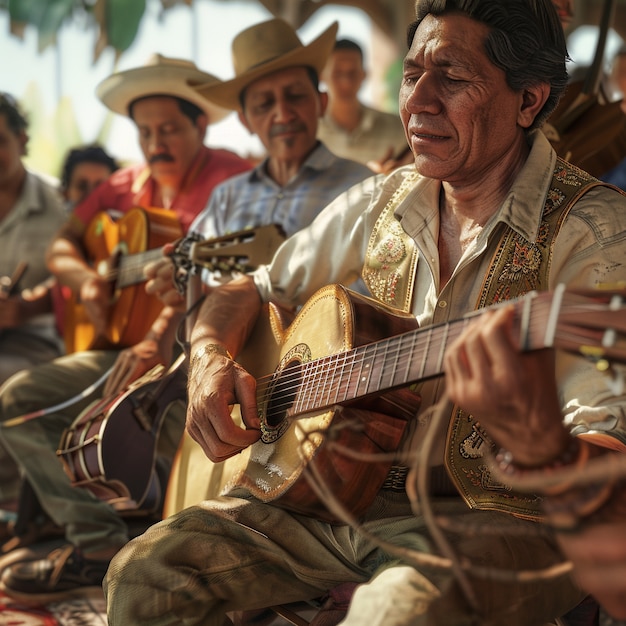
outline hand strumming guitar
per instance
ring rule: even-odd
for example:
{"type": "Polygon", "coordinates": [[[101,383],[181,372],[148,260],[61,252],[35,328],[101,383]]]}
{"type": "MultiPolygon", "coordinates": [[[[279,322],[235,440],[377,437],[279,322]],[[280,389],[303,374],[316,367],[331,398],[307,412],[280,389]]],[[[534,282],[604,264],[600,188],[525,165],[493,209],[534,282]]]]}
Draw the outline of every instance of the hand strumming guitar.
{"type": "Polygon", "coordinates": [[[95,336],[105,336],[112,303],[111,287],[109,283],[94,273],[82,283],[79,293],[79,298],[84,307],[86,313],[94,328],[95,336]]]}
{"type": "Polygon", "coordinates": [[[248,277],[242,277],[214,289],[207,297],[200,308],[197,320],[192,333],[188,381],[188,403],[186,427],[191,437],[201,446],[208,458],[215,462],[222,461],[236,454],[259,439],[260,435],[256,401],[256,382],[253,376],[230,358],[230,351],[236,356],[250,331],[261,307],[260,298],[252,280],[248,277]],[[236,424],[231,416],[231,408],[234,403],[239,403],[245,429],[236,424]]]}

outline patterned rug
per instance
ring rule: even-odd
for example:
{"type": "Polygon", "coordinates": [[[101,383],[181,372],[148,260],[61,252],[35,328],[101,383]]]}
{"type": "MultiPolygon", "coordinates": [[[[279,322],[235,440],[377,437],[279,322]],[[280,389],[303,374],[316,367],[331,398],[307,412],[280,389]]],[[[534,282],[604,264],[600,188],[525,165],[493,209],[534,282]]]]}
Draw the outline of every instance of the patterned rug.
{"type": "Polygon", "coordinates": [[[21,604],[0,593],[0,626],[107,626],[104,596],[93,596],[56,603],[40,607],[32,607],[21,604]]]}

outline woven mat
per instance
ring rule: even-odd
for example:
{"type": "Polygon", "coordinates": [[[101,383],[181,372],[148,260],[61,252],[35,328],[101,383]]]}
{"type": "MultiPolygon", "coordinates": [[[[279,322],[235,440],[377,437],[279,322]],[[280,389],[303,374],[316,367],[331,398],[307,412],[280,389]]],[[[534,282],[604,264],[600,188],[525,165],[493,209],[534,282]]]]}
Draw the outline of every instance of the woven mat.
{"type": "Polygon", "coordinates": [[[32,607],[26,606],[0,593],[0,626],[107,626],[104,596],[93,596],[56,603],[40,607],[32,607]]]}

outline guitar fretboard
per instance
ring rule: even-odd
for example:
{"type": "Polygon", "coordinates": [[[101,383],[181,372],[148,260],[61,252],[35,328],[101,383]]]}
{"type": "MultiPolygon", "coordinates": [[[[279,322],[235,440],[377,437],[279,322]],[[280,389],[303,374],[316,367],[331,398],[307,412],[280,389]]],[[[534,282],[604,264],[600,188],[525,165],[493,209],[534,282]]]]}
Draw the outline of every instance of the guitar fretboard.
{"type": "MultiPolygon", "coordinates": [[[[288,410],[292,417],[429,379],[443,374],[444,355],[449,345],[460,336],[464,329],[484,311],[478,311],[452,322],[415,330],[315,360],[292,364],[258,381],[259,404],[269,403],[268,421],[288,410]]],[[[526,351],[554,345],[554,326],[561,302],[552,292],[541,294],[534,294],[516,302],[502,303],[515,306],[518,331],[518,348],[526,351]]]]}

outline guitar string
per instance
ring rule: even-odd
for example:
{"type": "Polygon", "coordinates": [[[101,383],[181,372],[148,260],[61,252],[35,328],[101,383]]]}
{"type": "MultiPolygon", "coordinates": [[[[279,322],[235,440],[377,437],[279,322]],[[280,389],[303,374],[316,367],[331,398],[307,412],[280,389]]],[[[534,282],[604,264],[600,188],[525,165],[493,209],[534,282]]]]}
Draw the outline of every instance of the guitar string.
{"type": "MultiPolygon", "coordinates": [[[[385,359],[392,360],[395,356],[396,370],[410,371],[415,355],[420,353],[426,343],[437,345],[443,335],[452,332],[458,335],[462,329],[457,325],[465,320],[457,320],[449,324],[429,329],[420,329],[333,355],[326,356],[313,361],[301,363],[295,372],[288,368],[258,379],[257,384],[257,395],[261,400],[260,404],[269,403],[272,391],[280,384],[280,398],[289,400],[281,402],[271,402],[271,410],[267,415],[268,420],[284,413],[295,404],[290,400],[296,395],[303,396],[313,389],[313,400],[335,393],[335,401],[328,401],[322,405],[313,403],[299,413],[335,405],[342,386],[351,391],[350,378],[342,385],[342,378],[335,375],[329,378],[329,364],[334,366],[333,373],[346,367],[354,368],[365,365],[377,357],[376,349],[385,346],[385,359]],[[411,335],[413,339],[410,350],[405,344],[411,335]],[[302,379],[315,382],[303,385],[302,379]]],[[[560,342],[572,344],[576,346],[585,345],[592,339],[588,333],[577,332],[567,327],[558,329],[557,336],[560,342]]],[[[529,325],[528,334],[531,338],[543,335],[549,310],[541,310],[534,313],[529,325]]],[[[605,309],[605,305],[599,304],[595,305],[587,303],[574,305],[576,309],[568,308],[568,313],[592,312],[605,309]]],[[[394,386],[409,384],[416,381],[404,379],[397,382],[394,386]]],[[[352,396],[343,397],[342,401],[362,396],[352,396]]],[[[380,369],[380,377],[385,376],[384,368],[380,369]]],[[[355,385],[358,392],[358,380],[355,385]]]]}

